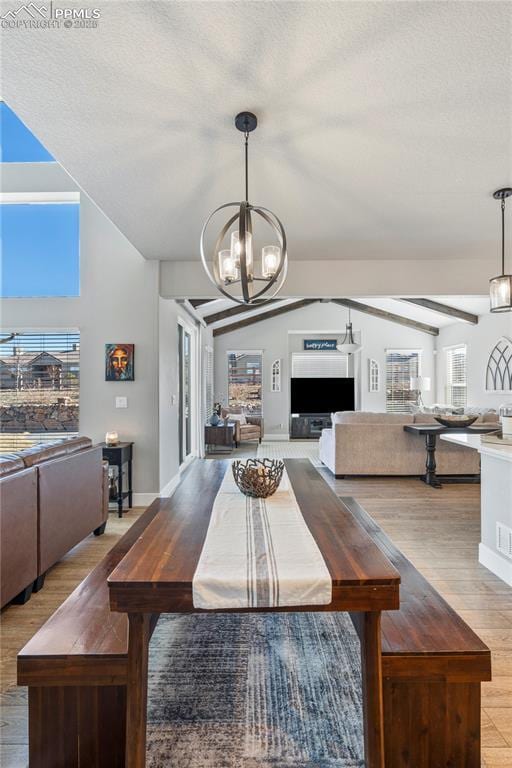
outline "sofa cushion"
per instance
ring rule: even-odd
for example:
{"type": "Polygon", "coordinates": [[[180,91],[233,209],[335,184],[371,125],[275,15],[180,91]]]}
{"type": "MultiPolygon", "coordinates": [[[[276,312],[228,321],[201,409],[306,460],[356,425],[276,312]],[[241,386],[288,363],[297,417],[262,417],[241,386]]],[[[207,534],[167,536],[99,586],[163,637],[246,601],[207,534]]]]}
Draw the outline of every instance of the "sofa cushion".
{"type": "Polygon", "coordinates": [[[334,424],[406,424],[413,423],[413,415],[411,414],[376,412],[354,411],[344,411],[334,413],[334,424]]]}
{"type": "Polygon", "coordinates": [[[86,437],[76,437],[50,444],[39,444],[24,450],[18,454],[23,461],[26,467],[36,466],[52,459],[72,454],[92,446],[92,441],[86,437]]]}
{"type": "Polygon", "coordinates": [[[14,472],[24,469],[25,467],[23,460],[16,454],[7,454],[0,456],[0,478],[11,474],[14,472]]]}

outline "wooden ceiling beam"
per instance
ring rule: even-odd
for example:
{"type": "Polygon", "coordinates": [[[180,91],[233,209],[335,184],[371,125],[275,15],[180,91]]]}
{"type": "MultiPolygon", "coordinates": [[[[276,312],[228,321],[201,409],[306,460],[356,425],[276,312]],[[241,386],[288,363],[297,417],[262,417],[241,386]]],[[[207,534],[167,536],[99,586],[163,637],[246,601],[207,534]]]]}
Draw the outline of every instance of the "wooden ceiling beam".
{"type": "Polygon", "coordinates": [[[393,313],[356,301],[349,299],[331,299],[332,303],[352,310],[357,311],[385,320],[392,322],[435,336],[439,335],[439,328],[393,313]]]}
{"type": "Polygon", "coordinates": [[[250,318],[246,318],[234,323],[214,329],[213,332],[214,337],[229,333],[262,321],[267,320],[292,311],[305,307],[318,301],[318,299],[303,299],[292,303],[281,306],[267,312],[263,312],[250,318]]]}
{"type": "Polygon", "coordinates": [[[205,316],[204,319],[208,325],[212,324],[236,315],[257,309],[260,307],[265,307],[278,302],[276,298],[259,305],[238,305],[210,315],[205,316]]]}
{"type": "Polygon", "coordinates": [[[209,303],[211,303],[216,300],[214,299],[204,299],[200,300],[194,299],[188,299],[189,303],[196,309],[196,308],[209,303]]]}
{"type": "Polygon", "coordinates": [[[468,312],[454,307],[449,306],[439,302],[424,298],[403,298],[400,300],[433,311],[439,314],[445,315],[453,318],[462,320],[472,324],[478,324],[479,319],[477,315],[468,312]]]}

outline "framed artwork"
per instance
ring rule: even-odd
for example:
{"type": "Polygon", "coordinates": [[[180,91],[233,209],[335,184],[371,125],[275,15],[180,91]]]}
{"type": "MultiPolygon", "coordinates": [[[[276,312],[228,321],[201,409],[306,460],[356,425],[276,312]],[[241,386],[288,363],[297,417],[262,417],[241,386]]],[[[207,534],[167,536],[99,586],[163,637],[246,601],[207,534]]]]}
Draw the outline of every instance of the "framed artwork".
{"type": "Polygon", "coordinates": [[[113,344],[106,343],[105,348],[105,381],[134,381],[134,344],[119,343],[113,344]]]}

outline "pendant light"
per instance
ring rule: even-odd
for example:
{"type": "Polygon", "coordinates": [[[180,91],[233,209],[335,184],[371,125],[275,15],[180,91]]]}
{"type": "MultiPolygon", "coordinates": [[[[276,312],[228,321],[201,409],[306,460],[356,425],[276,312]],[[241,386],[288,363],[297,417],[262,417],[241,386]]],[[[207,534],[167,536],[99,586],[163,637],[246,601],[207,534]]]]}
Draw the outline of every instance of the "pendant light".
{"type": "Polygon", "coordinates": [[[244,134],[245,176],[245,197],[243,201],[224,204],[217,208],[208,218],[203,227],[200,243],[201,259],[208,278],[220,293],[239,304],[260,305],[274,298],[281,288],[286,277],[287,265],[287,248],[285,231],[278,217],[269,209],[249,203],[248,182],[248,145],[249,135],[257,126],[257,118],[252,112],[240,112],[235,119],[235,127],[244,134]],[[235,213],[230,212],[229,217],[217,235],[215,247],[209,257],[206,237],[208,226],[213,218],[218,212],[230,208],[237,209],[235,213]],[[275,239],[275,243],[265,244],[261,249],[261,262],[256,263],[255,233],[253,229],[253,219],[267,225],[275,239]]]}
{"type": "Polygon", "coordinates": [[[359,351],[362,347],[362,345],[355,342],[353,335],[352,325],[351,320],[351,312],[349,308],[348,313],[348,322],[346,326],[346,330],[345,335],[339,345],[337,345],[337,350],[345,354],[353,354],[359,351]]]}
{"type": "Polygon", "coordinates": [[[502,188],[493,193],[493,197],[501,201],[501,224],[502,234],[501,257],[501,275],[495,277],[490,280],[490,312],[503,312],[512,310],[512,274],[505,274],[505,202],[506,198],[512,195],[512,188],[502,188]]]}

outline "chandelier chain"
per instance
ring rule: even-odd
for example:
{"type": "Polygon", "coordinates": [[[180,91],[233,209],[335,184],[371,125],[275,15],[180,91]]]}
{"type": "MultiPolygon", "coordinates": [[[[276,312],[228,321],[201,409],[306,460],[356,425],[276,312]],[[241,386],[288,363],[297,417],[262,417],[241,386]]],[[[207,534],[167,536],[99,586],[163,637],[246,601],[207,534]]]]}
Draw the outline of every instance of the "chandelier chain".
{"type": "Polygon", "coordinates": [[[245,135],[245,201],[248,202],[248,146],[249,132],[246,131],[244,135],[245,135]]]}
{"type": "Polygon", "coordinates": [[[502,274],[505,274],[505,196],[503,196],[501,200],[501,216],[502,222],[501,220],[502,228],[502,251],[501,255],[502,267],[502,274]]]}

